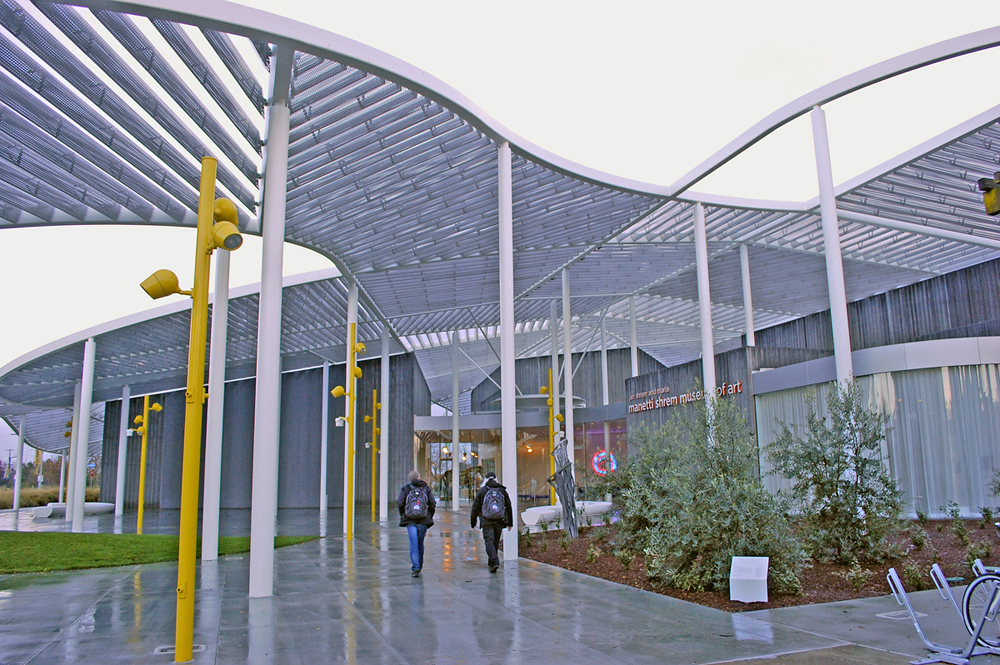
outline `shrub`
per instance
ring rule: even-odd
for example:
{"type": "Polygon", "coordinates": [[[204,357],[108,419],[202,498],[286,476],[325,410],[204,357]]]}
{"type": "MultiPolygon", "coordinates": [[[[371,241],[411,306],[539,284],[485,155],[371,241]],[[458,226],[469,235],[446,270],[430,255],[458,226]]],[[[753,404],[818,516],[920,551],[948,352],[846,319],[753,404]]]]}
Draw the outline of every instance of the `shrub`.
{"type": "Polygon", "coordinates": [[[571,544],[571,540],[568,534],[564,532],[560,538],[559,543],[562,548],[564,552],[568,550],[571,544]]]}
{"type": "Polygon", "coordinates": [[[979,509],[981,513],[982,517],[979,524],[979,529],[985,529],[993,524],[993,512],[992,508],[986,507],[984,506],[979,509]]]}
{"type": "Polygon", "coordinates": [[[927,514],[923,512],[918,510],[917,513],[917,520],[920,525],[924,526],[929,522],[929,518],[927,514]]]}
{"type": "Polygon", "coordinates": [[[521,544],[527,548],[531,548],[533,543],[532,534],[526,526],[521,535],[521,544]]]}
{"type": "Polygon", "coordinates": [[[976,559],[985,560],[991,556],[991,544],[987,541],[980,541],[982,542],[970,544],[967,549],[965,560],[966,565],[971,568],[976,559]]]}
{"type": "Polygon", "coordinates": [[[588,548],[586,559],[588,563],[594,563],[602,554],[601,550],[594,544],[591,544],[588,548]]]}
{"type": "Polygon", "coordinates": [[[917,566],[911,563],[908,563],[903,566],[902,573],[902,580],[905,587],[912,591],[918,591],[928,589],[929,585],[917,566]]]}
{"type": "Polygon", "coordinates": [[[921,528],[916,528],[912,534],[912,543],[917,550],[922,550],[927,544],[929,537],[926,531],[921,528]]]}
{"type": "Polygon", "coordinates": [[[613,555],[618,559],[624,570],[628,570],[635,558],[635,553],[631,551],[618,549],[620,550],[614,550],[613,555]]]}
{"type": "Polygon", "coordinates": [[[887,419],[882,413],[867,408],[858,383],[850,381],[831,391],[827,401],[828,417],[820,416],[815,395],[809,400],[805,433],[781,423],[779,437],[767,448],[767,456],[775,471],[793,482],[789,495],[803,513],[806,545],[813,555],[820,559],[832,558],[847,564],[854,560],[882,560],[888,556],[887,545],[890,536],[898,532],[901,509],[901,493],[882,458],[882,450],[887,419]]]}
{"type": "Polygon", "coordinates": [[[775,593],[799,593],[798,575],[806,557],[790,526],[783,501],[767,492],[757,474],[757,447],[739,407],[729,402],[715,401],[710,410],[701,402],[678,408],[663,429],[653,431],[643,428],[630,432],[630,460],[615,473],[620,489],[620,509],[616,545],[624,565],[624,552],[645,554],[645,573],[654,583],[689,590],[728,589],[732,556],[770,556],[769,585],[775,593]]]}
{"type": "Polygon", "coordinates": [[[873,571],[861,567],[860,563],[855,560],[847,571],[836,573],[849,582],[854,590],[860,591],[865,585],[874,575],[873,571]]]}
{"type": "Polygon", "coordinates": [[[970,539],[966,527],[965,522],[962,518],[958,504],[953,501],[949,501],[947,508],[947,512],[952,521],[952,531],[963,547],[968,547],[970,543],[970,539]]]}

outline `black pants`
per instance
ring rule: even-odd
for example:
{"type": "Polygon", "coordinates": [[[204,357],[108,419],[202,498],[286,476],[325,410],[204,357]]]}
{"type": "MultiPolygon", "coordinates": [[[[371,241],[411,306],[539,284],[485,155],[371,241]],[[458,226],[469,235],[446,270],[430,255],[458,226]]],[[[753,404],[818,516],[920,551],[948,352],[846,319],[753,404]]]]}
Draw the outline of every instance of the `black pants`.
{"type": "Polygon", "coordinates": [[[499,565],[499,560],[497,550],[501,540],[503,527],[502,524],[484,524],[482,528],[486,551],[488,556],[488,563],[491,568],[499,565]]]}

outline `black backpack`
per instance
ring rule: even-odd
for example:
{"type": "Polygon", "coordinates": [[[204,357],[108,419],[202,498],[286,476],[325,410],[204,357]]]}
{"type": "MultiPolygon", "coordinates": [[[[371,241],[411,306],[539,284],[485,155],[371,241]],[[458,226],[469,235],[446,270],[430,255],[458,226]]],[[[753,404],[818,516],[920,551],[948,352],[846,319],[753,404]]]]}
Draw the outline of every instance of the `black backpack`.
{"type": "Polygon", "coordinates": [[[409,491],[407,495],[404,510],[405,518],[414,519],[422,519],[428,516],[429,506],[429,498],[426,486],[413,486],[409,491]]]}
{"type": "Polygon", "coordinates": [[[503,490],[499,488],[489,488],[483,498],[481,514],[484,519],[497,521],[501,521],[506,518],[505,497],[503,490]]]}

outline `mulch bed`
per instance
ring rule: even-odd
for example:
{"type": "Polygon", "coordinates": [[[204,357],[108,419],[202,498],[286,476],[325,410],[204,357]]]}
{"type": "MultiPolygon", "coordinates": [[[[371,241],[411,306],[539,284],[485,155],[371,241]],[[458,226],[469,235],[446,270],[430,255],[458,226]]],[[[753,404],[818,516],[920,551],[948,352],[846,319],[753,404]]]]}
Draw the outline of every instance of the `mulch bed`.
{"type": "MultiPolygon", "coordinates": [[[[886,580],[888,569],[894,566],[900,575],[907,591],[916,591],[911,581],[903,576],[903,567],[912,563],[922,574],[923,588],[934,588],[929,574],[932,564],[938,562],[947,577],[963,577],[968,583],[974,576],[966,561],[967,549],[957,537],[952,520],[932,520],[923,525],[929,540],[921,549],[917,549],[908,535],[904,534],[896,540],[907,553],[903,558],[861,565],[872,573],[860,589],[855,589],[846,577],[848,566],[831,563],[814,563],[803,571],[800,578],[803,591],[801,595],[769,595],[769,603],[745,603],[729,601],[729,594],[714,591],[692,592],[674,588],[656,586],[645,576],[643,556],[638,555],[627,570],[612,553],[615,527],[586,527],[580,530],[580,536],[565,549],[561,545],[562,530],[532,534],[530,547],[522,536],[519,551],[520,556],[596,577],[726,611],[737,612],[812,604],[886,595],[890,593],[886,580]],[[588,561],[588,552],[594,546],[601,554],[588,561]]],[[[989,546],[991,556],[980,556],[985,565],[1000,566],[1000,542],[992,526],[978,520],[963,520],[972,544],[985,544],[989,546]]]]}

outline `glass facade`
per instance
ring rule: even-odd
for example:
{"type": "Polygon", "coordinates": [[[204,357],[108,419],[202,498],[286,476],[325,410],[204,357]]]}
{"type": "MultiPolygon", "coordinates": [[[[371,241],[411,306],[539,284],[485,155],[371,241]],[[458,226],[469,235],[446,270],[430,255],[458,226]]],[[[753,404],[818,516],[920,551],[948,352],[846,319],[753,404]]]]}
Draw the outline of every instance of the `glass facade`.
{"type": "MultiPolygon", "coordinates": [[[[512,493],[515,485],[520,509],[554,503],[554,495],[547,480],[553,473],[548,427],[518,427],[517,432],[517,457],[518,477],[515,484],[503,478],[500,453],[501,429],[463,429],[459,430],[460,502],[470,502],[484,474],[490,471],[496,472],[499,481],[512,493]]],[[[585,423],[574,426],[575,460],[578,484],[581,489],[581,498],[596,499],[594,485],[597,478],[623,462],[627,454],[625,419],[605,422],[585,423]]],[[[415,466],[432,486],[439,501],[450,502],[452,495],[452,434],[450,430],[422,430],[415,433],[414,456],[415,466]]]]}

